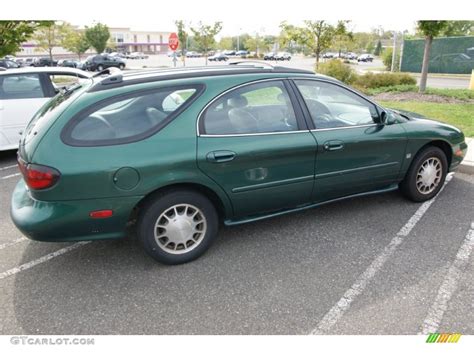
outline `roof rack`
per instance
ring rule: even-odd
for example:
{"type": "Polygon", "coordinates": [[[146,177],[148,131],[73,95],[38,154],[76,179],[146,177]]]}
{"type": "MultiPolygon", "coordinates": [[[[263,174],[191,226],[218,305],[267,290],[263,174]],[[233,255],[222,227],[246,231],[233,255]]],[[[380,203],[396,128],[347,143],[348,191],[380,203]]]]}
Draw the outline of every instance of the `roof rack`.
{"type": "Polygon", "coordinates": [[[227,65],[250,65],[255,64],[252,66],[257,67],[273,69],[275,68],[275,66],[269,63],[256,60],[248,60],[244,61],[241,61],[231,62],[227,65]]]}
{"type": "Polygon", "coordinates": [[[102,85],[106,85],[111,84],[118,83],[123,81],[123,76],[122,71],[118,68],[113,67],[109,67],[109,68],[103,70],[93,75],[93,78],[101,77],[105,77],[104,79],[100,81],[101,86],[102,85]],[[108,75],[110,76],[105,76],[108,75]]]}

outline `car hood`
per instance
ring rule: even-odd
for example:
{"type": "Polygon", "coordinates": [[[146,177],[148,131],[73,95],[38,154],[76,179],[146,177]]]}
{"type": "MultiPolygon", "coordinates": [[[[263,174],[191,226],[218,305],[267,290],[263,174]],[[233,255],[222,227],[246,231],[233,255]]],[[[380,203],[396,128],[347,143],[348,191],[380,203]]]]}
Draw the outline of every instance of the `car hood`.
{"type": "Polygon", "coordinates": [[[450,131],[454,131],[458,134],[462,134],[462,131],[456,127],[449,124],[444,123],[427,117],[417,113],[409,111],[396,109],[389,109],[392,111],[411,121],[416,121],[424,125],[428,125],[433,127],[437,127],[447,129],[450,131]]]}

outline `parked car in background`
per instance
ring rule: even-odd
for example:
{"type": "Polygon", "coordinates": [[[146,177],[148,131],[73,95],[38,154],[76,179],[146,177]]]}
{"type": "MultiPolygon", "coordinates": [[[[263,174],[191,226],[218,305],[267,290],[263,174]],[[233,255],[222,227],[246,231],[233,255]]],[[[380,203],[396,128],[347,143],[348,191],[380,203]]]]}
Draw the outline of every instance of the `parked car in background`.
{"type": "Polygon", "coordinates": [[[149,56],[141,52],[133,52],[126,56],[127,59],[147,59],[149,56]]]}
{"type": "Polygon", "coordinates": [[[282,61],[287,60],[287,61],[291,60],[291,54],[287,52],[278,52],[274,57],[275,60],[280,60],[282,61]]]}
{"type": "Polygon", "coordinates": [[[234,50],[227,50],[223,51],[223,54],[227,56],[234,56],[236,55],[236,51],[234,50]]]}
{"type": "Polygon", "coordinates": [[[245,50],[240,50],[236,52],[235,55],[240,57],[244,58],[249,55],[249,51],[245,50]]]}
{"type": "Polygon", "coordinates": [[[352,52],[347,52],[349,53],[345,53],[345,58],[351,60],[356,60],[358,58],[357,54],[352,52]]]}
{"type": "Polygon", "coordinates": [[[174,53],[176,53],[176,57],[181,57],[182,53],[181,51],[168,51],[167,54],[168,57],[173,57],[174,53]]]}
{"type": "Polygon", "coordinates": [[[44,57],[40,58],[34,58],[34,60],[32,62],[32,66],[37,67],[48,67],[57,66],[58,62],[57,60],[52,60],[48,57],[44,57]]]}
{"type": "Polygon", "coordinates": [[[39,108],[45,104],[48,100],[65,88],[90,78],[91,74],[76,69],[55,67],[51,68],[39,68],[27,67],[29,68],[14,69],[0,72],[0,150],[17,149],[20,136],[20,131],[24,131],[27,124],[39,108]]]}
{"type": "Polygon", "coordinates": [[[228,56],[223,53],[217,53],[209,57],[208,58],[209,61],[214,61],[218,62],[222,61],[226,61],[230,58],[228,56]]]}
{"type": "Polygon", "coordinates": [[[186,53],[186,57],[189,58],[198,58],[202,57],[202,54],[198,52],[194,51],[189,51],[186,53]]]}
{"type": "Polygon", "coordinates": [[[80,68],[81,66],[81,62],[77,60],[69,59],[58,60],[58,66],[65,67],[76,68],[80,68]]]}
{"type": "Polygon", "coordinates": [[[326,54],[325,52],[322,56],[322,58],[327,59],[336,58],[337,56],[337,54],[336,53],[328,52],[326,54]]]}
{"type": "Polygon", "coordinates": [[[358,62],[372,62],[374,58],[373,57],[372,55],[368,54],[361,54],[363,55],[359,55],[357,59],[358,62]]]}
{"type": "Polygon", "coordinates": [[[14,61],[13,60],[5,59],[0,59],[0,67],[2,67],[6,69],[15,69],[20,67],[20,65],[14,61]]]}
{"type": "Polygon", "coordinates": [[[275,53],[273,52],[269,52],[265,54],[264,55],[263,59],[266,60],[275,60],[275,53]]]}
{"type": "Polygon", "coordinates": [[[58,95],[41,109],[30,122],[20,141],[18,163],[23,176],[12,194],[11,213],[13,222],[28,237],[34,240],[64,242],[120,238],[126,237],[128,226],[134,225],[134,232],[147,253],[158,261],[168,264],[177,264],[191,261],[202,255],[215,241],[220,224],[232,226],[311,208],[342,199],[400,189],[409,199],[419,202],[433,198],[443,186],[447,173],[456,169],[468,150],[463,133],[457,128],[408,113],[385,108],[334,79],[303,70],[247,64],[202,69],[191,68],[111,74],[95,78],[58,95]]]}
{"type": "Polygon", "coordinates": [[[85,69],[91,71],[101,71],[108,68],[113,67],[118,68],[122,70],[126,67],[126,62],[122,58],[116,57],[111,56],[106,54],[101,54],[99,55],[93,55],[88,57],[85,62],[85,69]]]}

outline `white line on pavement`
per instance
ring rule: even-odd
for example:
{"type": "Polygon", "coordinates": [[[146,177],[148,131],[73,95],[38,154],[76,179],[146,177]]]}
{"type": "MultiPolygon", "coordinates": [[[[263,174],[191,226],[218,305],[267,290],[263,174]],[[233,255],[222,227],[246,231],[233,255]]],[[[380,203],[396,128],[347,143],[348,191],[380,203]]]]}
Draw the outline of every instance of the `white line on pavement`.
{"type": "Polygon", "coordinates": [[[21,173],[17,173],[9,175],[2,177],[1,178],[2,180],[14,177],[21,175],[21,173]]]}
{"type": "Polygon", "coordinates": [[[79,242],[46,255],[37,259],[8,270],[4,272],[0,273],[0,280],[8,277],[18,273],[22,271],[26,270],[50,260],[56,257],[78,248],[91,242],[88,241],[84,242],[79,242]]]}
{"type": "Polygon", "coordinates": [[[325,315],[315,328],[309,333],[312,335],[324,334],[330,330],[339,320],[350,307],[353,302],[364,290],[377,273],[384,265],[397,248],[404,240],[434,202],[446,185],[452,178],[452,173],[446,177],[445,183],[438,194],[434,198],[423,203],[409,220],[400,230],[397,234],[377,257],[373,261],[365,271],[359,276],[351,287],[346,291],[342,297],[325,315]]]}
{"type": "Polygon", "coordinates": [[[0,171],[13,168],[17,167],[17,165],[12,165],[10,166],[0,167],[0,171]]]}
{"type": "Polygon", "coordinates": [[[453,294],[457,289],[459,280],[463,273],[474,245],[474,222],[473,222],[470,229],[456,255],[455,259],[451,265],[441,286],[438,291],[436,299],[429,310],[426,318],[424,321],[420,334],[436,333],[443,318],[444,314],[448,308],[448,304],[453,294]]]}
{"type": "Polygon", "coordinates": [[[4,249],[8,247],[24,241],[25,241],[29,240],[25,237],[21,237],[12,241],[1,244],[0,245],[0,250],[4,249]]]}

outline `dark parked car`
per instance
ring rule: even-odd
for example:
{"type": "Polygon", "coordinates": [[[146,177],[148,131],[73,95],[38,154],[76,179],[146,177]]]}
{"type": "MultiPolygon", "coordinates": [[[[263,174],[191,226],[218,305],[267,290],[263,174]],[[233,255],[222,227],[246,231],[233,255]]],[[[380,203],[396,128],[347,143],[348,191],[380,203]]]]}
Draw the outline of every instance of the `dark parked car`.
{"type": "Polygon", "coordinates": [[[7,59],[0,59],[0,67],[2,67],[6,69],[15,69],[20,67],[20,65],[14,61],[7,59]]]}
{"type": "Polygon", "coordinates": [[[76,60],[64,59],[66,60],[61,60],[58,62],[58,66],[74,68],[78,68],[81,69],[81,62],[77,60],[76,60]]]}
{"type": "Polygon", "coordinates": [[[249,51],[245,50],[240,50],[235,53],[236,56],[245,57],[248,55],[249,55],[249,51]]]}
{"type": "Polygon", "coordinates": [[[208,60],[211,61],[226,61],[230,58],[228,56],[223,53],[217,53],[212,56],[208,57],[208,60]]]}
{"type": "MultiPolygon", "coordinates": [[[[127,227],[133,227],[144,249],[156,260],[169,264],[188,262],[202,255],[215,240],[221,223],[231,226],[304,210],[342,199],[400,189],[409,199],[419,202],[431,199],[440,191],[448,172],[457,168],[468,150],[463,133],[452,126],[383,107],[338,81],[309,71],[262,65],[236,65],[202,69],[194,68],[124,72],[96,77],[57,95],[36,114],[23,134],[19,145],[18,160],[23,177],[14,189],[11,205],[11,216],[16,226],[29,238],[45,241],[77,241],[122,238],[127,235],[127,227]]],[[[371,205],[364,223],[369,222],[371,205]]]]}
{"type": "Polygon", "coordinates": [[[357,61],[360,62],[372,62],[374,58],[369,54],[363,54],[359,56],[358,55],[357,61]]]}
{"type": "Polygon", "coordinates": [[[115,67],[120,69],[124,69],[127,63],[121,58],[112,56],[105,54],[100,55],[96,55],[90,56],[86,59],[85,65],[85,69],[91,71],[101,71],[111,67],[115,67]]]}
{"type": "Polygon", "coordinates": [[[47,57],[42,57],[44,58],[35,58],[32,63],[32,66],[37,67],[50,67],[57,66],[58,62],[59,61],[53,60],[51,60],[51,59],[47,57]]]}

